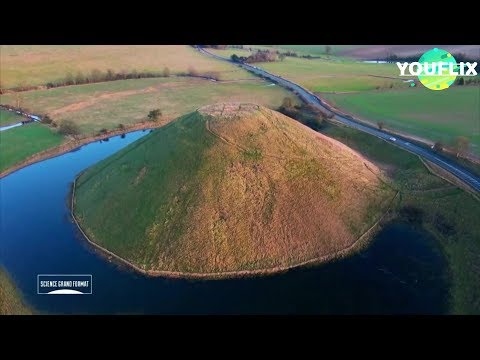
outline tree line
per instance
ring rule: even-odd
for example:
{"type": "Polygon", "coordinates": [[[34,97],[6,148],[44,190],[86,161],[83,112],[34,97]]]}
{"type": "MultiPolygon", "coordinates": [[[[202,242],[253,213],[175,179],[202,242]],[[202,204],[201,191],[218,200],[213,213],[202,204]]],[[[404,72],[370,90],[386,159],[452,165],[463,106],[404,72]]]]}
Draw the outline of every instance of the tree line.
{"type": "MultiPolygon", "coordinates": [[[[384,60],[388,62],[417,62],[423,54],[405,55],[400,56],[394,53],[388,53],[385,57],[385,59],[376,59],[380,61],[384,60]]],[[[453,53],[452,55],[458,63],[459,62],[468,62],[472,63],[475,62],[479,62],[479,59],[476,59],[464,53],[453,53]]]]}
{"type": "Polygon", "coordinates": [[[139,71],[134,70],[130,72],[124,70],[117,72],[111,69],[104,71],[98,69],[94,69],[89,73],[84,74],[83,72],[79,71],[75,74],[68,72],[64,79],[53,82],[48,82],[46,85],[47,88],[51,88],[63,86],[86,84],[110,81],[132,79],[164,77],[170,77],[170,69],[166,66],[162,72],[146,71],[139,71]]]}
{"type": "MultiPolygon", "coordinates": [[[[63,79],[49,82],[41,86],[19,86],[6,89],[2,87],[0,82],[0,94],[4,94],[8,91],[15,92],[19,92],[31,90],[37,90],[46,87],[47,89],[65,86],[87,84],[111,81],[133,79],[150,78],[171,77],[171,71],[167,66],[162,71],[138,71],[134,70],[129,72],[124,70],[118,71],[117,72],[111,69],[104,71],[98,69],[94,69],[90,72],[86,73],[79,71],[75,73],[68,72],[63,79]]],[[[221,75],[218,71],[200,72],[193,67],[189,67],[187,71],[176,73],[176,76],[185,76],[198,77],[216,80],[217,81],[221,80],[221,75]]]]}

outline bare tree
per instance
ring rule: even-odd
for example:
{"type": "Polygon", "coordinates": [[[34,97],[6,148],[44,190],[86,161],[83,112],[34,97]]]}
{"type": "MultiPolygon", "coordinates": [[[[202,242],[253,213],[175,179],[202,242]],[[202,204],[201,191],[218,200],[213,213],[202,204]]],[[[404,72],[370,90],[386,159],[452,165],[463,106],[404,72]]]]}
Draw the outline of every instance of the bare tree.
{"type": "Polygon", "coordinates": [[[81,71],[78,71],[75,77],[75,83],[78,84],[84,84],[86,81],[85,77],[81,71]]]}
{"type": "Polygon", "coordinates": [[[20,92],[16,92],[15,95],[15,104],[16,108],[21,108],[23,105],[23,94],[20,92]]]}
{"type": "Polygon", "coordinates": [[[103,75],[101,71],[97,69],[93,69],[91,72],[91,81],[94,82],[98,82],[102,80],[102,75],[103,75]]]}
{"type": "Polygon", "coordinates": [[[160,116],[161,118],[162,114],[160,109],[153,109],[155,110],[151,110],[147,116],[150,121],[157,121],[160,116]]]}
{"type": "Polygon", "coordinates": [[[164,67],[163,72],[163,76],[166,77],[170,77],[170,69],[168,67],[164,67]]]}
{"type": "Polygon", "coordinates": [[[385,125],[386,124],[382,121],[378,121],[377,124],[377,125],[380,130],[384,130],[383,129],[385,125]]]}
{"type": "Polygon", "coordinates": [[[193,76],[198,76],[199,74],[199,72],[192,66],[191,65],[188,69],[188,75],[193,76]]]}
{"type": "Polygon", "coordinates": [[[465,155],[468,151],[470,143],[469,139],[467,137],[461,136],[459,136],[455,138],[454,147],[456,151],[456,156],[457,158],[461,156],[461,155],[465,155]]]}
{"type": "Polygon", "coordinates": [[[71,85],[75,84],[75,80],[72,73],[70,72],[69,71],[66,75],[65,80],[65,85],[71,85]]]}
{"type": "Polygon", "coordinates": [[[292,99],[289,97],[285,97],[282,102],[282,103],[281,107],[284,109],[290,109],[293,105],[292,99]]]}
{"type": "Polygon", "coordinates": [[[444,144],[440,141],[436,141],[433,146],[433,150],[440,152],[443,151],[444,147],[444,144]]]}

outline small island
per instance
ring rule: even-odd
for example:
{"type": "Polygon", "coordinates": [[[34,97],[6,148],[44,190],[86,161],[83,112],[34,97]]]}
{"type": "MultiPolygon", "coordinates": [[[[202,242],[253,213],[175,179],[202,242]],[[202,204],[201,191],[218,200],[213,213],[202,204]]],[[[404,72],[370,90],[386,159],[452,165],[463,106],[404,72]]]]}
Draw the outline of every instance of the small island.
{"type": "Polygon", "coordinates": [[[72,194],[72,214],[87,240],[103,251],[147,275],[216,278],[272,273],[311,263],[318,263],[344,256],[353,251],[386,211],[396,193],[382,180],[383,174],[375,165],[342,143],[320,134],[284,115],[256,104],[222,103],[200,108],[155,131],[88,169],[76,178],[72,194]]]}

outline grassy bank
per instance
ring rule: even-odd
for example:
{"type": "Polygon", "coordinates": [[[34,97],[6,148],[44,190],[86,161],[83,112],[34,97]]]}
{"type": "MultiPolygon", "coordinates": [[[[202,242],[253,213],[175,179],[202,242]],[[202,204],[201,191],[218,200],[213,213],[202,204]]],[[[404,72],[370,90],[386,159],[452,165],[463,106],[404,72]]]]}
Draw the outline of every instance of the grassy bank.
{"type": "Polygon", "coordinates": [[[230,64],[201,55],[191,47],[186,45],[163,45],[159,46],[143,45],[28,45],[1,45],[0,58],[1,67],[0,69],[1,87],[6,88],[29,85],[42,85],[62,79],[70,72],[74,77],[79,70],[85,75],[96,69],[103,71],[110,69],[116,72],[123,71],[162,71],[166,66],[172,74],[186,72],[192,67],[199,72],[219,72],[223,79],[230,79],[250,77],[249,73],[230,64]]]}
{"type": "Polygon", "coordinates": [[[480,314],[480,267],[480,226],[478,222],[478,215],[480,211],[480,203],[467,193],[451,185],[447,182],[429,173],[425,167],[417,157],[383,141],[342,126],[326,125],[322,132],[343,142],[368,157],[388,172],[394,181],[395,186],[400,190],[400,201],[397,208],[397,215],[402,219],[427,230],[435,236],[448,261],[451,277],[451,312],[459,314],[480,314]]]}
{"type": "Polygon", "coordinates": [[[37,123],[33,123],[27,125],[1,132],[0,133],[0,172],[30,156],[41,151],[58,145],[62,143],[63,137],[52,129],[44,125],[37,123]]]}
{"type": "Polygon", "coordinates": [[[371,121],[381,121],[385,122],[385,127],[417,135],[433,141],[441,141],[446,144],[452,144],[456,136],[465,136],[470,139],[473,153],[480,154],[480,88],[476,86],[455,86],[445,91],[434,91],[421,87],[403,90],[382,92],[376,91],[351,94],[321,94],[336,107],[371,121]]]}
{"type": "Polygon", "coordinates": [[[0,315],[31,315],[32,311],[29,307],[25,305],[19,292],[12,281],[4,270],[0,267],[0,315]]]}
{"type": "Polygon", "coordinates": [[[20,122],[25,119],[21,116],[14,112],[8,111],[1,109],[0,110],[0,126],[3,126],[20,122]]]}
{"type": "Polygon", "coordinates": [[[289,267],[313,259],[332,256],[351,247],[383,214],[396,193],[381,181],[382,175],[374,165],[365,166],[363,159],[342,145],[322,136],[282,115],[256,105],[236,104],[211,106],[182,117],[88,169],[76,181],[75,214],[83,229],[91,240],[127,260],[143,270],[154,272],[179,272],[201,274],[227,273],[289,267]]]}

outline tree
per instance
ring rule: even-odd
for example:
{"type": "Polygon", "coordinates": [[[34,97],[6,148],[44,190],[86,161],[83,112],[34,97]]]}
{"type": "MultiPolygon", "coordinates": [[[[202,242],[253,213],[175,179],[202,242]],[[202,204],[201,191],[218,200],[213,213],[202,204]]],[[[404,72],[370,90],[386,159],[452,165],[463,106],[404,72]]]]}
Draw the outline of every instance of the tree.
{"type": "Polygon", "coordinates": [[[75,84],[84,84],[86,81],[85,77],[81,71],[78,71],[75,77],[75,84]]]}
{"type": "Polygon", "coordinates": [[[292,108],[293,104],[292,99],[289,97],[285,97],[282,102],[281,108],[289,110],[288,109],[292,108]]]}
{"type": "Polygon", "coordinates": [[[47,115],[45,115],[41,118],[41,122],[45,124],[52,124],[53,120],[47,115]]]}
{"type": "Polygon", "coordinates": [[[81,132],[80,131],[77,124],[70,120],[64,120],[60,123],[59,127],[58,132],[63,135],[69,135],[73,136],[77,135],[81,132]]]}
{"type": "Polygon", "coordinates": [[[433,150],[440,152],[443,151],[444,147],[444,144],[442,142],[438,141],[436,141],[433,146],[433,150]]]}
{"type": "Polygon", "coordinates": [[[382,121],[378,121],[377,124],[377,125],[380,130],[384,130],[383,129],[385,125],[386,124],[382,121]]]}
{"type": "Polygon", "coordinates": [[[20,109],[22,107],[23,103],[23,94],[20,93],[22,92],[16,92],[15,95],[15,100],[16,108],[20,109]]]}
{"type": "Polygon", "coordinates": [[[115,79],[115,74],[113,70],[112,69],[108,69],[105,77],[106,81],[111,81],[115,79]]]}
{"type": "Polygon", "coordinates": [[[163,76],[166,77],[170,77],[170,69],[168,67],[164,67],[163,72],[163,76]]]}
{"type": "Polygon", "coordinates": [[[460,155],[465,155],[467,152],[469,148],[470,142],[469,144],[469,139],[463,136],[459,136],[455,138],[454,147],[456,151],[456,155],[457,159],[460,155]]]}
{"type": "Polygon", "coordinates": [[[328,56],[329,55],[331,54],[331,50],[332,50],[330,45],[326,45],[325,48],[325,52],[328,56]]]}
{"type": "Polygon", "coordinates": [[[191,65],[188,69],[188,75],[193,76],[199,76],[199,74],[197,70],[192,66],[191,65]]]}
{"type": "Polygon", "coordinates": [[[160,109],[154,109],[149,112],[148,116],[147,116],[150,121],[157,121],[158,119],[162,114],[160,109]]]}
{"type": "Polygon", "coordinates": [[[97,69],[93,69],[91,72],[91,81],[94,82],[99,82],[103,80],[103,75],[101,71],[97,69]]]}
{"type": "Polygon", "coordinates": [[[65,81],[64,80],[65,84],[66,85],[73,85],[75,83],[74,78],[71,72],[69,72],[66,74],[65,81]]]}
{"type": "Polygon", "coordinates": [[[236,63],[241,62],[238,60],[240,60],[239,56],[236,54],[232,54],[231,57],[230,57],[233,62],[238,62],[236,63]]]}

